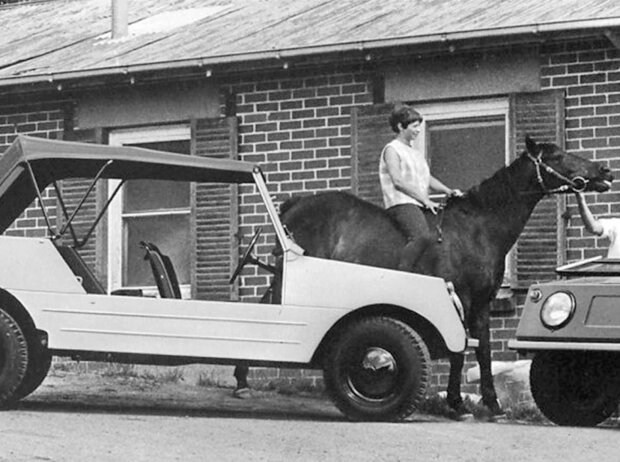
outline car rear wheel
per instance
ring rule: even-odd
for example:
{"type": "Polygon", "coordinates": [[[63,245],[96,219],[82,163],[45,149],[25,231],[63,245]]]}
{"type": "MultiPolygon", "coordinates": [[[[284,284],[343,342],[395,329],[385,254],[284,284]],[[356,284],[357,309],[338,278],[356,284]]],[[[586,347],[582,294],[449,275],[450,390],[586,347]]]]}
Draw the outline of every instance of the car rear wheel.
{"type": "Polygon", "coordinates": [[[398,320],[386,317],[372,317],[359,320],[348,326],[337,337],[331,346],[323,368],[326,388],[335,405],[351,420],[395,421],[403,419],[412,413],[424,397],[429,379],[430,357],[428,349],[421,337],[408,325],[398,320]]]}
{"type": "Polygon", "coordinates": [[[530,384],[533,397],[541,412],[554,423],[565,426],[594,426],[604,421],[616,410],[618,403],[618,360],[613,356],[603,353],[564,351],[538,352],[533,359],[530,372],[530,384]]]}
{"type": "Polygon", "coordinates": [[[28,364],[28,348],[26,338],[17,322],[7,313],[0,309],[0,408],[13,400],[17,389],[25,376],[28,364]]]}

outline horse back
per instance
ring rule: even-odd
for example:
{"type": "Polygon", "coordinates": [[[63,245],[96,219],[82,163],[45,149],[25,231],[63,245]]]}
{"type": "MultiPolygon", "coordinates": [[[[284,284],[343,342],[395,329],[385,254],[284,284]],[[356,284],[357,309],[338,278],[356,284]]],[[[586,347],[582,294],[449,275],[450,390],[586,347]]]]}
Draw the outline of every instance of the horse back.
{"type": "Polygon", "coordinates": [[[295,242],[303,248],[307,255],[324,258],[389,268],[396,268],[400,257],[400,253],[405,243],[405,238],[391,217],[381,208],[348,193],[342,192],[327,192],[310,196],[294,197],[282,204],[280,208],[282,221],[292,235],[295,242]]]}

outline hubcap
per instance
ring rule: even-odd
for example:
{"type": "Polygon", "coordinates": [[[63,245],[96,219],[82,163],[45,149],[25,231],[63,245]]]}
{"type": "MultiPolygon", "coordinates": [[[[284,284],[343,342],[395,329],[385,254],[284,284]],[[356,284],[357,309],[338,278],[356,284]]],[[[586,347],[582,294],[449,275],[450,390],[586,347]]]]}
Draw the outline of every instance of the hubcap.
{"type": "Polygon", "coordinates": [[[358,364],[353,365],[349,371],[348,382],[351,389],[356,396],[365,400],[376,401],[381,401],[387,399],[393,395],[397,383],[398,371],[398,366],[396,361],[391,353],[384,349],[379,347],[370,347],[363,354],[358,364]]]}

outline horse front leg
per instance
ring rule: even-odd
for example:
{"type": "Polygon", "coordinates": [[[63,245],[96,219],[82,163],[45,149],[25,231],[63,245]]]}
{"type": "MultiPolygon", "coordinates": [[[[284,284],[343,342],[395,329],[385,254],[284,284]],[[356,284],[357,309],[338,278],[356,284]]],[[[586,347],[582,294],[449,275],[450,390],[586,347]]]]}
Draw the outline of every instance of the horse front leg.
{"type": "Polygon", "coordinates": [[[476,350],[476,356],[480,370],[480,389],[483,404],[487,407],[494,416],[503,415],[504,413],[498,401],[492,374],[491,361],[490,332],[490,323],[489,314],[490,306],[487,304],[479,313],[478,319],[474,320],[471,327],[472,335],[479,340],[479,346],[476,350]]]}
{"type": "Polygon", "coordinates": [[[449,358],[450,362],[450,370],[447,391],[447,403],[457,414],[465,412],[461,392],[461,379],[464,360],[464,355],[460,353],[451,353],[449,358]]]}

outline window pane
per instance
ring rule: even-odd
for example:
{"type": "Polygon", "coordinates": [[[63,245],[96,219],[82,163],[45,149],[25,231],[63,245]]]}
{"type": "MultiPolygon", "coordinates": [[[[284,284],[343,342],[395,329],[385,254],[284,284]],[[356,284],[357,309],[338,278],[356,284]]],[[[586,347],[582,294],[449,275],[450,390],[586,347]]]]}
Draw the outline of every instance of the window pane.
{"type": "Polygon", "coordinates": [[[190,154],[190,145],[189,140],[177,140],[175,141],[162,141],[158,142],[136,143],[129,143],[125,145],[129,146],[138,147],[148,149],[160,151],[165,151],[174,153],[185,154],[190,154]]]}
{"type": "Polygon", "coordinates": [[[190,249],[189,214],[177,215],[126,218],[124,222],[124,233],[126,237],[125,244],[123,286],[154,286],[155,282],[148,261],[144,259],[145,252],[139,244],[142,241],[152,242],[165,254],[169,256],[175,269],[180,284],[190,284],[190,249]]]}
{"type": "MultiPolygon", "coordinates": [[[[123,213],[151,211],[165,209],[184,208],[188,208],[190,204],[190,185],[185,182],[142,180],[133,180],[126,182],[124,187],[123,202],[123,213]]],[[[145,143],[136,143],[130,144],[131,146],[177,153],[184,154],[189,154],[190,147],[188,140],[180,140],[178,141],[172,141],[145,143]]]]}
{"type": "Polygon", "coordinates": [[[183,208],[189,208],[190,204],[190,185],[186,182],[181,182],[158,180],[132,180],[125,183],[123,195],[123,213],[151,211],[166,209],[183,208]]]}
{"type": "Polygon", "coordinates": [[[460,119],[456,121],[432,121],[428,123],[427,148],[427,153],[432,174],[449,187],[465,190],[480,183],[484,179],[489,177],[505,164],[505,138],[506,128],[503,118],[474,118],[466,120],[460,119]]]}

